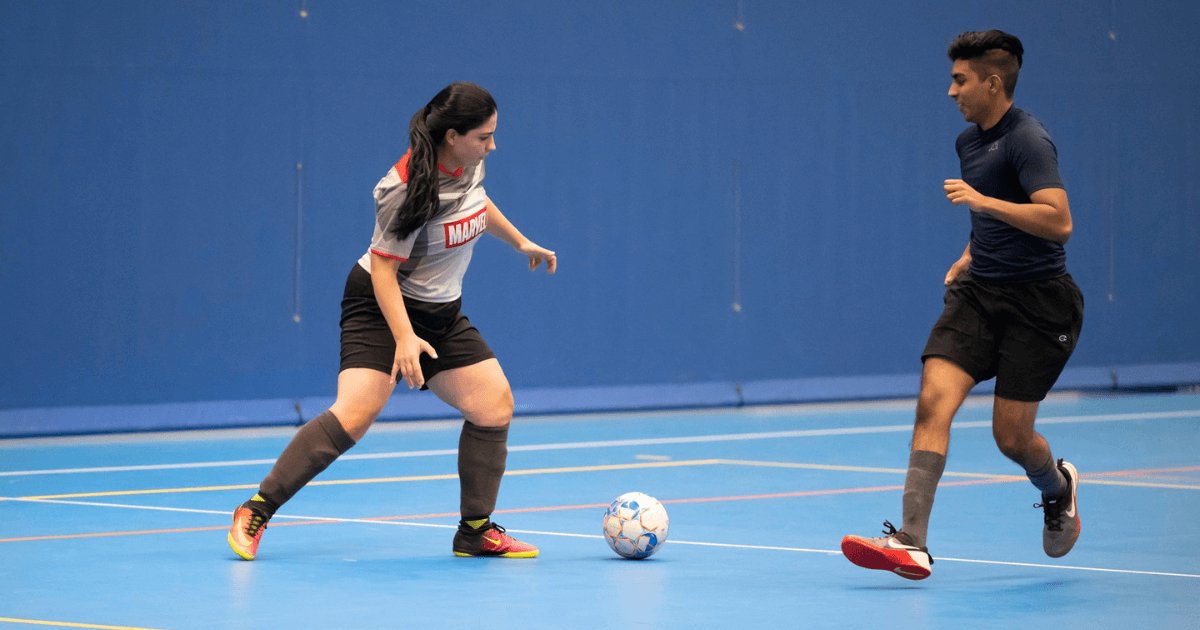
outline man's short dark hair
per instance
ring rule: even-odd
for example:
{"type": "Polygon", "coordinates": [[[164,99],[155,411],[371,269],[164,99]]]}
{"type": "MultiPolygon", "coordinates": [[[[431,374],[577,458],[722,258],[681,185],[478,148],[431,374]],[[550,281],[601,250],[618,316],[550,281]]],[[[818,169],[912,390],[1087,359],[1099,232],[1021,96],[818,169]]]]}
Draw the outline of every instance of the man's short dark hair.
{"type": "Polygon", "coordinates": [[[966,60],[982,80],[994,74],[1002,80],[1007,98],[1012,99],[1022,62],[1024,49],[1018,38],[1002,31],[993,29],[986,31],[970,31],[962,33],[952,41],[948,50],[948,56],[953,61],[966,60]]]}

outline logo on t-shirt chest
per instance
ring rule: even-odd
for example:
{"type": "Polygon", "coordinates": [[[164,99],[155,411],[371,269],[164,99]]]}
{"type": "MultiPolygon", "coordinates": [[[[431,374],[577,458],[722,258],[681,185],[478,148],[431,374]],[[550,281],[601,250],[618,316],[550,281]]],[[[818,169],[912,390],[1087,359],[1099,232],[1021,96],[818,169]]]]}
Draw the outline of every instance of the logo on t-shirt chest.
{"type": "Polygon", "coordinates": [[[487,226],[487,207],[464,219],[444,225],[445,235],[445,248],[451,248],[460,246],[469,242],[484,232],[487,226]]]}

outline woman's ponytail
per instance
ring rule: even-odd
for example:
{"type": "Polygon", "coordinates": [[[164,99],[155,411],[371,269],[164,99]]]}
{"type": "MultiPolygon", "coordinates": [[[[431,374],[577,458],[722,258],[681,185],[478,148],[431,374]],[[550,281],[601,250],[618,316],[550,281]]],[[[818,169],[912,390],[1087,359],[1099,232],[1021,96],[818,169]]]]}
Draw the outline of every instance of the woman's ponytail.
{"type": "Polygon", "coordinates": [[[401,238],[405,238],[430,220],[439,207],[439,189],[437,173],[437,147],[429,131],[427,117],[430,108],[428,104],[424,109],[417,111],[410,122],[409,133],[409,141],[411,152],[408,162],[407,183],[407,193],[401,205],[395,226],[395,232],[401,238]]]}
{"type": "Polygon", "coordinates": [[[405,238],[431,220],[440,209],[439,192],[438,150],[450,128],[463,135],[481,126],[496,112],[496,105],[490,94],[481,87],[465,82],[456,82],[444,89],[412,117],[409,128],[409,142],[411,153],[408,164],[407,193],[400,207],[394,229],[398,238],[405,238]]]}

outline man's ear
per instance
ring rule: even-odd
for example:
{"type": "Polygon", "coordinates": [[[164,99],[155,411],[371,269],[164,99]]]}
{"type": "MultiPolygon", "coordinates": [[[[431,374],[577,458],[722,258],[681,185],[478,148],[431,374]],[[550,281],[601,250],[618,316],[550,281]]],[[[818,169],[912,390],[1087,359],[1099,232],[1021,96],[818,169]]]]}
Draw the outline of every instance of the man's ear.
{"type": "Polygon", "coordinates": [[[987,77],[987,82],[989,86],[989,91],[995,93],[1000,92],[1004,90],[1003,80],[998,75],[994,74],[987,77]]]}

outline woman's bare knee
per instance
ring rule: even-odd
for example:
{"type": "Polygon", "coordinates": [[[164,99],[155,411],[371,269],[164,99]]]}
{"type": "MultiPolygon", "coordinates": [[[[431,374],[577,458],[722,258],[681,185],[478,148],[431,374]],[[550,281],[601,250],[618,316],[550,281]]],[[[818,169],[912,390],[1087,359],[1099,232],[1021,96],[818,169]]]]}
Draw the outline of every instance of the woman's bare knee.
{"type": "Polygon", "coordinates": [[[478,426],[499,427],[507,425],[511,421],[514,405],[511,389],[498,361],[494,358],[472,365],[439,372],[428,381],[429,388],[437,394],[440,399],[460,411],[467,421],[478,426]]]}
{"type": "Polygon", "coordinates": [[[506,388],[484,400],[474,400],[470,406],[461,410],[466,420],[478,426],[499,427],[508,425],[512,418],[514,407],[514,399],[510,389],[506,388]]]}
{"type": "Polygon", "coordinates": [[[334,404],[330,409],[350,436],[357,441],[363,437],[383,409],[395,386],[390,381],[390,376],[377,371],[363,368],[352,368],[343,371],[339,376],[338,394],[334,404]]]}

